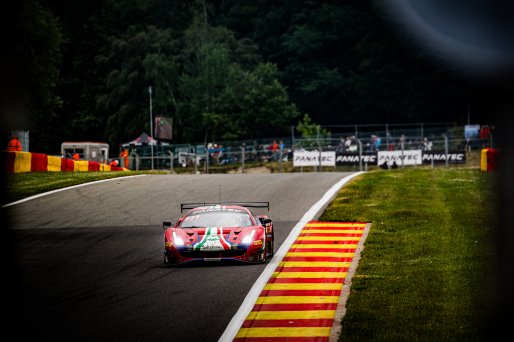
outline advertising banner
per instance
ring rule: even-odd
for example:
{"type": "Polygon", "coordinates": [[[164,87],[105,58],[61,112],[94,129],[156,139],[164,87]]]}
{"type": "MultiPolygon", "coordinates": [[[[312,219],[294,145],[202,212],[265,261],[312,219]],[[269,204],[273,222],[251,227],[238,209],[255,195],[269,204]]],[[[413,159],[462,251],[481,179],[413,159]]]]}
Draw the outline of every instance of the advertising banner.
{"type": "MultiPolygon", "coordinates": [[[[336,164],[339,165],[359,165],[359,161],[360,157],[358,153],[348,153],[344,154],[339,152],[336,156],[336,164]]],[[[376,164],[377,162],[377,153],[375,152],[363,152],[362,155],[362,163],[365,164],[376,164]]]]}
{"type": "Polygon", "coordinates": [[[422,150],[406,150],[404,151],[378,151],[377,165],[381,165],[386,162],[391,166],[395,162],[398,166],[405,165],[422,165],[422,150]]]}
{"type": "Polygon", "coordinates": [[[466,154],[464,151],[452,152],[448,152],[448,156],[444,152],[424,151],[422,160],[424,164],[431,164],[432,162],[437,163],[445,163],[447,158],[449,163],[466,163],[466,154]]]}
{"type": "MultiPolygon", "coordinates": [[[[294,151],[293,156],[293,167],[314,166],[318,166],[319,164],[320,152],[316,151],[294,151]]],[[[321,153],[321,166],[336,166],[336,155],[335,151],[325,151],[321,153]]]]}

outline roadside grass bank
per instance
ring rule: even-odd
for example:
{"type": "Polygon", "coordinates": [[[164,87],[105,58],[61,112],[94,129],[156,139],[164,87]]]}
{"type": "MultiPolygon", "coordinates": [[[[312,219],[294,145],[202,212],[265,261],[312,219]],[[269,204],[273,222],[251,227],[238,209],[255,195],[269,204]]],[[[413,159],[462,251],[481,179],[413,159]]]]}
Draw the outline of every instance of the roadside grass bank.
{"type": "Polygon", "coordinates": [[[319,219],[323,221],[364,221],[372,223],[359,264],[353,277],[339,341],[472,341],[486,340],[491,310],[491,280],[493,276],[495,227],[494,212],[494,182],[491,174],[481,172],[477,169],[455,168],[413,168],[401,170],[368,172],[345,186],[319,219]]]}
{"type": "Polygon", "coordinates": [[[106,179],[128,176],[143,174],[156,174],[167,173],[160,171],[115,171],[111,172],[39,172],[17,173],[7,176],[5,199],[7,203],[2,203],[2,205],[45,192],[79,184],[106,179]]]}

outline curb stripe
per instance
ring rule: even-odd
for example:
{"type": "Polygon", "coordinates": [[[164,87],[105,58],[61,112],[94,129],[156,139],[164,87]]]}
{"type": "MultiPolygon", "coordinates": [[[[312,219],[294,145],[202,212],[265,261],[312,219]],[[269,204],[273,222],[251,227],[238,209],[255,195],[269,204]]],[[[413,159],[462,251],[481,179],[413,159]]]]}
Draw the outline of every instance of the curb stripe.
{"type": "Polygon", "coordinates": [[[329,230],[323,229],[304,229],[301,233],[300,235],[313,234],[326,234],[330,235],[333,234],[341,234],[342,236],[346,236],[346,234],[358,234],[359,236],[363,234],[363,230],[352,230],[332,229],[327,229],[329,230]]]}
{"type": "Polygon", "coordinates": [[[366,227],[366,223],[350,223],[352,222],[345,223],[325,222],[311,222],[306,224],[306,227],[325,227],[323,228],[330,227],[349,227],[353,228],[355,227],[359,227],[363,229],[366,227]]]}
{"type": "MultiPolygon", "coordinates": [[[[360,240],[363,234],[362,230],[350,229],[323,229],[327,227],[339,228],[342,224],[334,223],[323,224],[316,222],[316,229],[305,229],[315,224],[310,222],[302,229],[284,257],[278,264],[257,298],[252,310],[247,316],[233,341],[278,341],[285,340],[289,341],[298,338],[311,341],[328,340],[336,315],[336,309],[341,298],[343,285],[360,240]]],[[[345,228],[349,225],[344,223],[345,228]]]]}
{"type": "Polygon", "coordinates": [[[301,243],[297,244],[293,244],[290,249],[303,249],[314,248],[318,249],[325,248],[352,249],[356,249],[358,245],[356,244],[314,244],[304,243],[301,243]]]}
{"type": "MultiPolygon", "coordinates": [[[[274,336],[273,341],[280,342],[327,342],[329,341],[329,337],[315,337],[317,338],[309,337],[275,337],[274,336]]],[[[237,338],[233,341],[259,342],[271,341],[270,340],[269,338],[257,338],[253,337],[253,338],[248,337],[243,339],[241,338],[237,338]]]]}
{"type": "Polygon", "coordinates": [[[339,266],[333,267],[324,267],[322,266],[316,267],[316,265],[312,265],[312,267],[291,267],[281,266],[277,267],[276,272],[278,272],[282,273],[286,275],[293,272],[295,273],[298,272],[314,272],[318,273],[337,272],[346,272],[348,271],[348,267],[343,267],[339,266]]]}
{"type": "Polygon", "coordinates": [[[344,279],[345,278],[271,278],[268,283],[272,284],[279,283],[294,283],[292,284],[301,283],[343,283],[344,279]]]}
{"type": "Polygon", "coordinates": [[[258,297],[255,304],[284,304],[305,303],[338,303],[340,297],[336,296],[271,296],[263,297],[258,297]]]}
{"type": "Polygon", "coordinates": [[[264,290],[261,292],[261,296],[269,296],[267,297],[276,296],[340,296],[342,290],[332,290],[318,289],[314,287],[314,288],[307,290],[264,290]]]}
{"type": "Polygon", "coordinates": [[[333,236],[301,236],[296,239],[299,241],[349,241],[359,241],[361,236],[357,237],[353,237],[333,236]]]}
{"type": "Polygon", "coordinates": [[[323,336],[328,337],[330,333],[330,327],[302,327],[294,328],[285,327],[281,328],[241,328],[236,336],[237,337],[267,337],[271,336],[284,337],[308,337],[323,336]]]}
{"type": "Polygon", "coordinates": [[[344,262],[351,262],[351,258],[349,257],[312,257],[300,256],[291,256],[283,259],[285,261],[299,261],[314,262],[325,261],[344,262]]]}
{"type": "Polygon", "coordinates": [[[343,258],[352,258],[354,254],[354,253],[332,252],[290,252],[286,254],[286,257],[325,257],[338,258],[336,257],[343,258]]]}
{"type": "Polygon", "coordinates": [[[284,319],[256,320],[245,321],[242,327],[245,328],[270,327],[329,327],[331,326],[334,314],[330,313],[332,317],[328,318],[320,319],[308,319],[288,318],[284,319]]]}
{"type": "Polygon", "coordinates": [[[272,274],[274,278],[345,278],[346,276],[346,272],[276,272],[272,274]]]}
{"type": "Polygon", "coordinates": [[[348,267],[350,266],[350,262],[324,262],[326,261],[315,262],[286,261],[279,263],[279,266],[286,267],[348,267]]]}
{"type": "Polygon", "coordinates": [[[312,289],[331,290],[341,290],[342,286],[342,283],[268,283],[264,288],[264,290],[308,290],[312,289]]]}
{"type": "Polygon", "coordinates": [[[302,304],[255,304],[252,312],[258,311],[262,312],[273,311],[301,311],[308,310],[306,311],[313,310],[321,311],[328,310],[336,310],[338,304],[330,303],[304,303],[302,304]]]}
{"type": "MultiPolygon", "coordinates": [[[[356,249],[357,248],[328,248],[333,246],[326,246],[328,247],[320,248],[305,248],[297,249],[299,248],[292,249],[292,252],[321,252],[350,253],[355,253],[356,249]]],[[[318,262],[319,261],[320,261],[324,258],[319,258],[318,262]]]]}
{"type": "Polygon", "coordinates": [[[296,311],[252,311],[248,317],[246,321],[247,322],[251,320],[291,320],[302,319],[306,320],[317,319],[329,319],[333,317],[335,310],[298,310],[296,311]]]}

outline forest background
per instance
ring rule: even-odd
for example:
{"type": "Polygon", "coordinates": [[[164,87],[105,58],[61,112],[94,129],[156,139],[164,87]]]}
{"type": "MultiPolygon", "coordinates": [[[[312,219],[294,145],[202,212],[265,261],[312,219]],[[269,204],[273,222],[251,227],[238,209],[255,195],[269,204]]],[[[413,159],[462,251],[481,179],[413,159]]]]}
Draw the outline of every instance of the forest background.
{"type": "Polygon", "coordinates": [[[403,34],[405,29],[375,2],[352,0],[341,1],[273,0],[247,1],[225,0],[96,0],[82,1],[29,0],[16,2],[8,13],[11,34],[6,39],[9,80],[7,108],[18,115],[8,123],[14,128],[30,130],[30,150],[43,153],[59,153],[62,141],[107,141],[113,149],[145,132],[149,132],[149,86],[153,88],[153,115],[173,117],[173,143],[187,143],[286,136],[307,114],[309,122],[325,125],[439,122],[466,124],[471,110],[473,124],[488,123],[487,100],[482,85],[453,70],[439,58],[415,47],[403,34]]]}

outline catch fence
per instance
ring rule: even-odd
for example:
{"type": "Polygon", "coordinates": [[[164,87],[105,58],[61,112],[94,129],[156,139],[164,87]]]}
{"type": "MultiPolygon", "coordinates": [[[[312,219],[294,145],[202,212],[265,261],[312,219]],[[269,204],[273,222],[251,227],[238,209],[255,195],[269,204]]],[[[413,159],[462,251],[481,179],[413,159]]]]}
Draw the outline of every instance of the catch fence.
{"type": "MultiPolygon", "coordinates": [[[[428,124],[413,125],[354,125],[331,127],[321,127],[325,130],[330,129],[332,133],[328,136],[319,135],[308,138],[299,138],[293,126],[291,137],[285,137],[239,141],[232,141],[204,144],[180,144],[141,146],[129,152],[128,168],[135,170],[157,169],[174,171],[184,167],[195,173],[208,173],[218,166],[237,166],[244,173],[248,164],[264,164],[275,161],[278,165],[278,170],[281,171],[284,163],[294,162],[295,152],[332,152],[335,159],[335,166],[353,166],[365,171],[368,166],[380,166],[380,157],[394,155],[404,153],[412,155],[411,151],[421,151],[422,164],[441,164],[464,163],[469,152],[483,148],[501,146],[501,139],[490,132],[485,136],[466,136],[465,126],[440,126],[434,127],[428,124]]],[[[321,171],[321,157],[316,168],[321,171]]],[[[401,167],[407,165],[402,162],[401,167]]],[[[302,171],[301,165],[298,170],[302,171]]]]}

